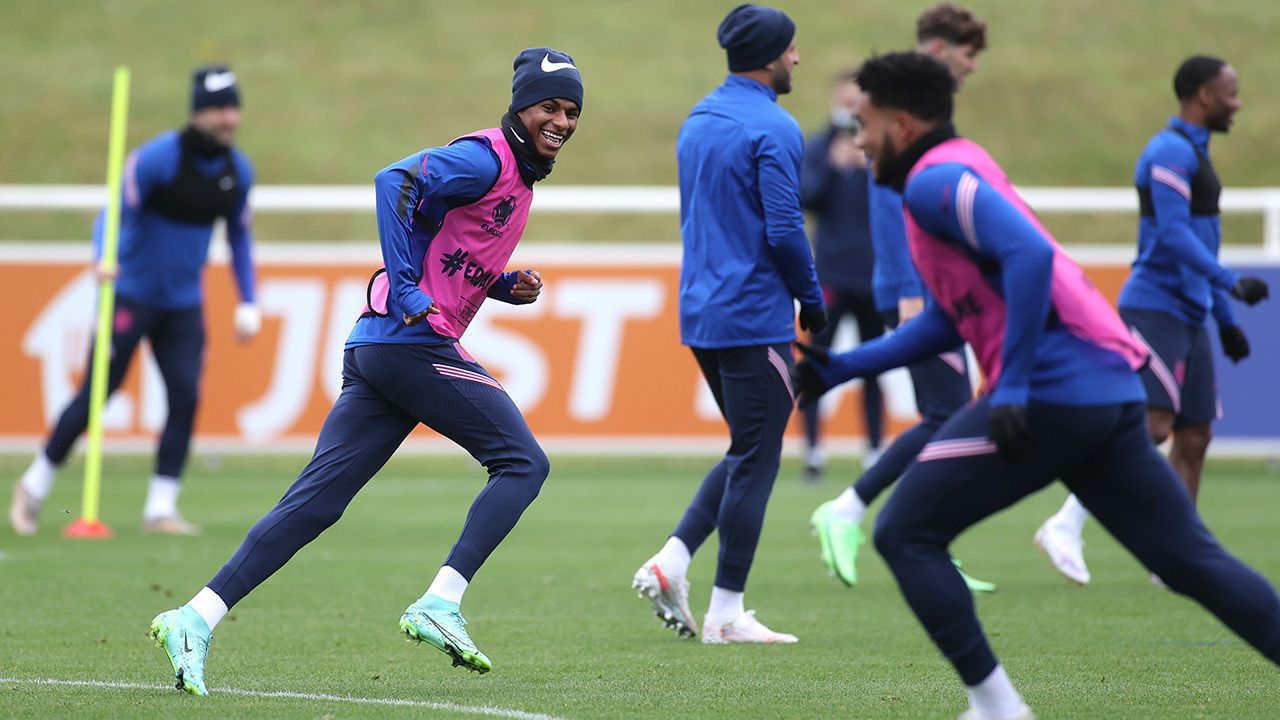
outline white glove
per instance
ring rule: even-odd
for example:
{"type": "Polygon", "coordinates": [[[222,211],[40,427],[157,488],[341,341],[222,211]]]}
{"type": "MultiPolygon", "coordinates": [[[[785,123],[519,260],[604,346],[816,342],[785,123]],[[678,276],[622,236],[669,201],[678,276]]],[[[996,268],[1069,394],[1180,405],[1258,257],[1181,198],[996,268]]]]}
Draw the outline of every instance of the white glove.
{"type": "Polygon", "coordinates": [[[234,327],[237,338],[243,341],[248,341],[257,335],[261,328],[262,320],[262,314],[260,308],[255,304],[242,302],[237,305],[234,317],[234,327]]]}

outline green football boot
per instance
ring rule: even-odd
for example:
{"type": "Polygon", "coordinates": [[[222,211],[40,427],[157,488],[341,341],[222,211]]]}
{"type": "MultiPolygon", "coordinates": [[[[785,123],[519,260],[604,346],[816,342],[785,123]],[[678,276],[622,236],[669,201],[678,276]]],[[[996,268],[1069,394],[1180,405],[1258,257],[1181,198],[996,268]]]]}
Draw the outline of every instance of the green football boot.
{"type": "Polygon", "coordinates": [[[462,666],[469,670],[483,674],[492,670],[491,660],[477,648],[465,629],[467,622],[462,616],[458,604],[430,594],[426,594],[407,608],[399,623],[399,627],[408,639],[427,643],[452,657],[453,666],[462,666]]]}
{"type": "Polygon", "coordinates": [[[994,593],[997,589],[997,585],[993,583],[973,578],[962,570],[962,563],[958,560],[952,557],[952,562],[958,572],[972,593],[994,593]]]}
{"type": "Polygon", "coordinates": [[[835,516],[833,509],[834,501],[829,501],[819,506],[811,516],[811,525],[820,542],[822,560],[827,565],[829,572],[850,588],[856,585],[857,579],[856,560],[859,547],[865,543],[865,536],[859,524],[845,521],[835,516]]]}
{"type": "Polygon", "coordinates": [[[180,608],[164,612],[156,616],[151,623],[149,635],[158,647],[164,649],[171,663],[177,683],[176,687],[194,695],[203,697],[209,695],[204,680],[204,668],[208,653],[211,633],[206,622],[194,609],[184,605],[180,608]]]}

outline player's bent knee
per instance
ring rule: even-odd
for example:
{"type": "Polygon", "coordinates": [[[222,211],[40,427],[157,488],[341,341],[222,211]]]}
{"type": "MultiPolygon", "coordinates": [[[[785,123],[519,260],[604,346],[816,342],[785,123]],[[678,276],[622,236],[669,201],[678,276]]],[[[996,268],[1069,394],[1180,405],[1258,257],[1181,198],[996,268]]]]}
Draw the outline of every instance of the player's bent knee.
{"type": "Polygon", "coordinates": [[[896,520],[891,513],[882,512],[877,519],[873,535],[873,541],[878,553],[888,561],[899,554],[906,545],[906,534],[904,530],[904,524],[896,520]]]}
{"type": "Polygon", "coordinates": [[[531,473],[537,478],[540,483],[548,477],[551,469],[550,460],[543,449],[539,445],[535,444],[532,449],[529,459],[532,465],[531,473]]]}

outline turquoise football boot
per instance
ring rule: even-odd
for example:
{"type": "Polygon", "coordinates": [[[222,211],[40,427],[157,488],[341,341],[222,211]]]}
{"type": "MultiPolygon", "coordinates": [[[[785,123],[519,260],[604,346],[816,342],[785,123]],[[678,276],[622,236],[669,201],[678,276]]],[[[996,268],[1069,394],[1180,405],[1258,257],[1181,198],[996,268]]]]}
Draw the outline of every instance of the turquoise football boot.
{"type": "Polygon", "coordinates": [[[489,658],[479,650],[465,629],[467,622],[461,614],[458,604],[430,594],[426,594],[407,608],[398,625],[408,639],[427,643],[452,657],[453,666],[462,666],[469,670],[484,674],[493,668],[489,658]]]}
{"type": "Polygon", "coordinates": [[[819,506],[811,516],[811,525],[820,542],[822,560],[827,565],[829,572],[848,587],[855,587],[857,580],[856,560],[859,548],[866,540],[859,524],[845,521],[835,516],[833,509],[833,501],[829,501],[819,506]]]}
{"type": "Polygon", "coordinates": [[[209,695],[204,680],[204,669],[208,654],[211,632],[205,620],[193,608],[185,606],[159,614],[152,620],[149,635],[158,647],[164,649],[170,660],[177,682],[176,687],[194,695],[203,697],[209,695]]]}

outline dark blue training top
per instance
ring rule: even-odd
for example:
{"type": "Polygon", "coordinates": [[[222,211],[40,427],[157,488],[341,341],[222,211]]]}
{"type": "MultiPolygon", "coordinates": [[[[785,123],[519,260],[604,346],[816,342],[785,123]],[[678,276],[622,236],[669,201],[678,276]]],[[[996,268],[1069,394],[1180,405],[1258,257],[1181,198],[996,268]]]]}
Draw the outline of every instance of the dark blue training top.
{"type": "MultiPolygon", "coordinates": [[[[119,272],[116,284],[116,294],[145,305],[174,310],[201,305],[203,299],[202,280],[213,224],[183,222],[167,217],[148,205],[150,198],[175,181],[183,157],[178,131],[169,131],[140,146],[127,157],[122,178],[121,216],[118,252],[119,272]]],[[[227,218],[227,235],[239,296],[243,302],[254,302],[255,274],[252,259],[251,213],[247,200],[254,178],[252,165],[244,154],[233,148],[230,153],[239,187],[232,212],[227,218]]],[[[223,172],[227,164],[225,155],[210,158],[194,156],[189,159],[198,173],[211,177],[223,172]]],[[[100,258],[105,221],[105,210],[95,221],[93,233],[94,257],[100,258]]]]}
{"type": "Polygon", "coordinates": [[[899,299],[911,297],[927,297],[927,291],[911,259],[904,220],[902,196],[890,185],[871,182],[868,186],[868,198],[870,209],[870,229],[875,261],[872,279],[873,292],[877,308],[881,312],[897,310],[899,299]]]}
{"type": "Polygon", "coordinates": [[[1149,190],[1154,217],[1141,217],[1138,229],[1138,255],[1119,299],[1120,308],[1155,310],[1173,314],[1187,324],[1202,325],[1211,312],[1220,326],[1236,325],[1227,293],[1237,280],[1236,274],[1220,264],[1217,258],[1221,239],[1220,214],[1192,214],[1192,179],[1203,169],[1199,155],[1208,158],[1209,130],[1172,117],[1167,127],[1151,138],[1137,162],[1133,181],[1140,191],[1149,190]]]}
{"type": "Polygon", "coordinates": [[[839,292],[870,294],[872,270],[875,261],[870,234],[868,192],[869,174],[868,169],[841,169],[831,166],[828,157],[831,143],[836,133],[845,132],[833,126],[812,135],[806,140],[801,177],[801,199],[804,208],[812,213],[816,222],[813,245],[817,275],[823,287],[839,292]]]}
{"type": "Polygon", "coordinates": [[[683,249],[680,289],[681,337],[684,344],[705,349],[782,343],[795,339],[795,312],[793,298],[808,308],[824,307],[806,235],[799,197],[803,139],[796,121],[776,103],[776,92],[761,83],[732,74],[694,107],[680,129],[677,142],[683,249]]]}

